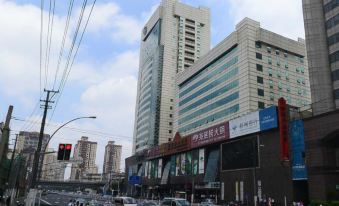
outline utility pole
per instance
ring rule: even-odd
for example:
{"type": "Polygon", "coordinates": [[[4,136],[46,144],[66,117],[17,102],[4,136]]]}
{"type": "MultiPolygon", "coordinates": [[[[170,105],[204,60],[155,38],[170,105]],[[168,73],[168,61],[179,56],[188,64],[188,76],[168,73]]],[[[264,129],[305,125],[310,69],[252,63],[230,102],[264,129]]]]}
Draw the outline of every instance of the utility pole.
{"type": "Polygon", "coordinates": [[[16,148],[17,140],[19,134],[16,134],[16,135],[13,151],[11,157],[11,158],[8,174],[7,179],[9,182],[9,177],[11,173],[12,169],[13,162],[14,160],[15,152],[16,148]]]}
{"type": "Polygon", "coordinates": [[[13,107],[11,104],[8,109],[8,110],[5,123],[3,129],[1,137],[0,150],[0,164],[2,164],[3,160],[3,159],[6,155],[8,144],[10,132],[10,130],[9,126],[12,115],[13,107]]]}
{"type": "Polygon", "coordinates": [[[45,123],[48,109],[52,108],[50,106],[49,108],[49,103],[54,103],[54,101],[51,101],[50,94],[51,93],[55,94],[59,92],[58,91],[50,90],[45,90],[43,91],[47,92],[46,99],[44,100],[39,100],[45,103],[43,106],[44,106],[44,112],[41,124],[41,127],[39,136],[39,140],[37,148],[35,152],[33,163],[32,173],[31,186],[30,188],[36,188],[36,181],[38,173],[38,169],[40,157],[41,150],[44,133],[45,123]]]}

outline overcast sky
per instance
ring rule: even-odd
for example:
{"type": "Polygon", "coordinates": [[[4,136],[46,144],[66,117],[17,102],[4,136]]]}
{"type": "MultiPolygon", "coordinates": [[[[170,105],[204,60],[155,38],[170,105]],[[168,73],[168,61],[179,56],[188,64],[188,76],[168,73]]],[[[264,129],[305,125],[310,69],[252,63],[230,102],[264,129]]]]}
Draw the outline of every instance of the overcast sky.
{"type": "MultiPolygon", "coordinates": [[[[159,4],[161,0],[97,0],[81,45],[63,92],[58,102],[51,105],[53,109],[57,104],[53,117],[51,115],[53,110],[49,110],[48,124],[46,130],[50,134],[61,124],[75,117],[93,115],[97,116],[96,120],[84,119],[70,124],[69,128],[64,128],[58,132],[51,142],[51,147],[57,148],[58,143],[70,142],[74,144],[82,136],[88,136],[90,140],[98,142],[97,163],[101,173],[105,145],[110,139],[123,146],[122,168],[124,168],[124,159],[131,155],[138,66],[139,57],[140,33],[145,22],[159,4]]],[[[12,120],[11,126],[14,134],[21,130],[39,131],[39,123],[41,119],[42,111],[37,105],[40,98],[40,15],[40,0],[0,0],[0,122],[5,120],[8,105],[14,105],[14,116],[25,121],[12,120]]],[[[301,4],[300,0],[183,0],[181,2],[196,6],[202,5],[210,8],[211,14],[211,45],[214,46],[233,31],[236,23],[245,17],[250,17],[260,22],[262,27],[296,40],[299,36],[304,38],[304,30],[301,4]]],[[[49,1],[45,1],[45,6],[43,14],[44,28],[43,34],[42,77],[42,89],[47,81],[46,89],[52,89],[67,16],[68,0],[56,1],[52,32],[47,79],[45,74],[46,62],[45,54],[49,13],[49,1]]],[[[56,83],[57,89],[65,66],[66,58],[72,41],[83,0],[76,0],[70,21],[70,29],[66,37],[65,51],[56,83]]],[[[93,0],[89,0],[83,18],[87,18],[93,0]]]]}

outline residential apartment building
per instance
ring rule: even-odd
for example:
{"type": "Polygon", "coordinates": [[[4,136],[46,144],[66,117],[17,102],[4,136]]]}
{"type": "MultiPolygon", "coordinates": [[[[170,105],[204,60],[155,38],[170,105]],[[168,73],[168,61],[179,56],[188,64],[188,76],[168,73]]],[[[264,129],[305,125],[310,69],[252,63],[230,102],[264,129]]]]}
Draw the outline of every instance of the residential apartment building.
{"type": "Polygon", "coordinates": [[[104,160],[103,169],[103,174],[107,176],[108,175],[114,173],[119,173],[119,172],[121,165],[121,155],[122,147],[123,146],[114,144],[114,141],[109,141],[105,148],[104,160]]]}
{"type": "Polygon", "coordinates": [[[305,45],[304,40],[300,39],[296,41],[282,36],[264,29],[260,27],[260,23],[245,17],[241,22],[236,25],[236,30],[188,69],[177,75],[177,90],[178,100],[176,103],[175,119],[174,126],[176,131],[185,136],[194,132],[266,107],[277,104],[280,97],[284,97],[288,104],[304,109],[310,106],[311,100],[310,87],[305,45]]]}
{"type": "Polygon", "coordinates": [[[209,51],[210,47],[210,13],[208,8],[203,7],[195,8],[181,3],[177,0],[162,0],[160,5],[153,14],[144,27],[142,33],[141,40],[139,70],[134,129],[133,142],[133,153],[143,150],[152,146],[170,141],[173,136],[173,125],[175,94],[175,76],[195,63],[198,59],[209,51]]]}
{"type": "Polygon", "coordinates": [[[47,152],[56,152],[54,153],[49,153],[44,155],[44,160],[42,168],[41,177],[42,180],[54,180],[63,181],[64,179],[65,170],[67,165],[68,164],[57,160],[57,156],[56,151],[53,150],[55,149],[49,148],[48,147],[47,152]]]}
{"type": "Polygon", "coordinates": [[[312,107],[314,115],[328,112],[339,108],[339,43],[339,1],[335,0],[302,0],[303,7],[304,21],[307,51],[309,64],[310,83],[312,96],[312,107]]]}
{"type": "Polygon", "coordinates": [[[83,136],[77,143],[74,148],[74,152],[73,156],[74,160],[79,161],[79,163],[74,163],[72,164],[71,175],[71,179],[74,180],[80,180],[87,174],[94,174],[98,173],[98,168],[96,164],[95,163],[97,147],[97,142],[93,142],[88,140],[88,137],[83,136]]]}

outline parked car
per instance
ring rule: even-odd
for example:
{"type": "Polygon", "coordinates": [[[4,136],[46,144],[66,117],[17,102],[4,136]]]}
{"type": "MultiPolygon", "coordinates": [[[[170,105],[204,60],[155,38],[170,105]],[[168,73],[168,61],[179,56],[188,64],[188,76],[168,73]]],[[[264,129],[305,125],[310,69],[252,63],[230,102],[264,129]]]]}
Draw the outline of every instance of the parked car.
{"type": "Polygon", "coordinates": [[[186,199],[180,198],[164,198],[160,205],[161,206],[189,206],[190,204],[186,199]]]}
{"type": "Polygon", "coordinates": [[[140,206],[159,206],[159,202],[158,201],[150,200],[145,200],[141,202],[137,205],[140,206]]]}
{"type": "Polygon", "coordinates": [[[135,199],[131,197],[118,197],[114,198],[114,204],[117,206],[137,206],[137,203],[135,199]]]}

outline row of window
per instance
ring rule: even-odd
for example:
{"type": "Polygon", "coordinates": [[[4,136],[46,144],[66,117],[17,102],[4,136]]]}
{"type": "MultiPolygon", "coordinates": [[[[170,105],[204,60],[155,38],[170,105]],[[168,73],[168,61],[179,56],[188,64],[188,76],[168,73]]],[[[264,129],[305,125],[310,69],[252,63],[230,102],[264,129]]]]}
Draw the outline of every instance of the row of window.
{"type": "Polygon", "coordinates": [[[334,92],[335,99],[339,99],[339,89],[336,89],[334,92]]]}
{"type": "Polygon", "coordinates": [[[220,58],[215,60],[215,62],[214,62],[209,65],[207,65],[201,70],[196,74],[182,84],[180,85],[180,89],[184,88],[187,85],[191,82],[200,77],[204,74],[211,70],[214,66],[218,64],[228,57],[236,51],[237,51],[237,47],[234,47],[233,49],[227,52],[221,57],[220,58]]]}
{"type": "MultiPolygon", "coordinates": [[[[267,62],[269,65],[272,65],[272,58],[269,56],[268,55],[267,62]]],[[[256,53],[256,58],[262,60],[262,54],[258,53],[256,53]]],[[[280,59],[278,58],[276,62],[276,64],[279,68],[281,66],[280,59]]],[[[289,66],[288,62],[285,62],[284,66],[287,70],[289,67],[289,66]]]]}
{"type": "Polygon", "coordinates": [[[227,69],[238,62],[238,58],[236,57],[235,57],[217,69],[208,74],[200,80],[195,83],[189,87],[185,90],[179,93],[179,98],[190,92],[196,88],[197,87],[203,84],[212,78],[216,75],[227,69]]]}
{"type": "Polygon", "coordinates": [[[339,43],[339,33],[336,33],[327,38],[328,44],[330,46],[337,43],[338,41],[339,43]]]}
{"type": "Polygon", "coordinates": [[[236,80],[227,85],[206,96],[200,99],[194,103],[184,108],[179,111],[179,115],[181,115],[199,106],[204,103],[205,103],[210,100],[215,98],[237,87],[239,83],[238,80],[236,80]]]}
{"type": "Polygon", "coordinates": [[[223,118],[230,115],[235,113],[238,112],[240,107],[239,104],[236,104],[224,110],[220,111],[216,113],[206,117],[202,119],[192,123],[183,127],[178,130],[180,132],[184,132],[189,131],[200,126],[221,118],[223,118]]]}
{"type": "Polygon", "coordinates": [[[326,13],[330,11],[339,6],[339,0],[333,0],[324,5],[324,12],[326,13]]]}
{"type": "MultiPolygon", "coordinates": [[[[279,78],[281,78],[283,74],[288,82],[289,80],[289,74],[286,70],[286,72],[282,72],[278,70],[279,71],[276,71],[278,79],[279,78]]],[[[301,77],[297,78],[297,83],[302,84],[304,84],[305,86],[306,82],[305,77],[301,77]]],[[[263,72],[263,66],[259,64],[257,64],[256,67],[257,71],[263,72]]],[[[273,77],[273,70],[272,68],[268,68],[268,73],[270,77],[273,77]]],[[[299,72],[304,73],[304,68],[298,68],[300,67],[296,68],[296,71],[299,72]]]]}
{"type": "Polygon", "coordinates": [[[221,106],[223,106],[239,98],[239,92],[236,92],[232,94],[211,104],[208,105],[203,108],[184,117],[178,120],[179,124],[180,125],[181,125],[186,122],[195,118],[203,114],[211,111],[221,106]]]}
{"type": "MultiPolygon", "coordinates": [[[[307,94],[305,88],[303,91],[300,87],[299,89],[298,87],[297,94],[306,96],[307,94]]],[[[263,77],[257,76],[257,83],[262,84],[264,83],[263,77]]],[[[273,81],[271,80],[269,80],[269,83],[270,89],[273,89],[273,81]]],[[[281,90],[282,90],[282,83],[280,82],[278,82],[278,89],[281,90]]],[[[286,91],[289,92],[291,91],[291,89],[289,85],[286,85],[286,91]]],[[[259,95],[259,91],[258,94],[259,96],[263,96],[264,95],[259,95]]]]}
{"type": "Polygon", "coordinates": [[[331,18],[326,21],[326,28],[329,29],[330,29],[335,26],[339,23],[339,14],[335,15],[335,16],[331,18]]]}
{"type": "MultiPolygon", "coordinates": [[[[304,61],[303,57],[295,56],[296,58],[299,62],[300,63],[304,63],[304,61]]],[[[257,42],[259,41],[255,42],[255,45],[257,49],[259,49],[263,46],[261,46],[261,42],[257,42]]],[[[271,47],[267,47],[267,53],[271,54],[273,49],[271,47]]],[[[262,59],[262,54],[258,53],[256,53],[256,58],[258,59],[262,59]]],[[[279,51],[281,50],[277,49],[276,48],[275,53],[278,57],[279,56],[281,52],[279,51]]],[[[283,51],[283,56],[286,58],[288,58],[288,54],[286,50],[284,53],[283,51]]],[[[270,56],[269,58],[271,58],[270,56]]]]}
{"type": "Polygon", "coordinates": [[[236,75],[238,74],[238,68],[234,68],[234,69],[215,80],[204,87],[197,91],[191,95],[184,99],[179,102],[179,106],[181,106],[196,98],[201,95],[210,90],[214,88],[220,84],[223,83],[228,80],[232,78],[236,75]]]}
{"type": "Polygon", "coordinates": [[[331,54],[330,55],[330,63],[333,63],[339,61],[339,51],[337,51],[331,54]]]}

